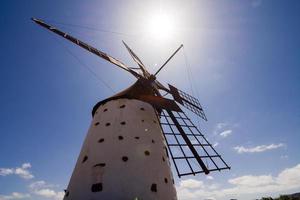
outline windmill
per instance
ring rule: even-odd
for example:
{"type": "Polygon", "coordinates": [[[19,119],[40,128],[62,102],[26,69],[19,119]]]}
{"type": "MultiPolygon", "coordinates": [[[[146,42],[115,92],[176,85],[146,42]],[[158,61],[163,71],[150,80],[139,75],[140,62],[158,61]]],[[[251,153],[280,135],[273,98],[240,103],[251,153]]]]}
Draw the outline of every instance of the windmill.
{"type": "Polygon", "coordinates": [[[34,22],[43,27],[117,66],[133,75],[138,80],[127,89],[115,95],[97,103],[93,108],[92,113],[93,119],[83,145],[64,197],[65,200],[70,199],[74,200],[79,199],[159,199],[163,200],[170,199],[177,199],[171,168],[171,159],[179,177],[201,173],[208,174],[212,171],[220,171],[230,168],[200,131],[188,117],[181,108],[186,108],[201,118],[207,120],[199,101],[195,98],[171,85],[165,87],[155,77],[184,45],[181,45],[154,74],[150,73],[142,62],[123,40],[124,45],[138,66],[138,68],[129,67],[113,57],[46,23],[39,19],[31,18],[34,22]],[[161,95],[162,91],[170,95],[173,99],[166,98],[161,95]]]}

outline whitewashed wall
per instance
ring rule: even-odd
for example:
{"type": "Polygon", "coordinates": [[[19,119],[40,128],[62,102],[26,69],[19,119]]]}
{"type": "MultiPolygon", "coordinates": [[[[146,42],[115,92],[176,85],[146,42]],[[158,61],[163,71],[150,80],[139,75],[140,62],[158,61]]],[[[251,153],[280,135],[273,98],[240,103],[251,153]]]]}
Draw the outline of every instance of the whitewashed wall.
{"type": "Polygon", "coordinates": [[[116,99],[108,102],[98,108],[95,114],[83,145],[69,184],[64,200],[70,199],[75,200],[134,200],[135,198],[145,200],[172,200],[177,199],[175,189],[171,172],[169,159],[166,152],[166,146],[155,110],[150,104],[138,100],[120,99],[116,99]]]}

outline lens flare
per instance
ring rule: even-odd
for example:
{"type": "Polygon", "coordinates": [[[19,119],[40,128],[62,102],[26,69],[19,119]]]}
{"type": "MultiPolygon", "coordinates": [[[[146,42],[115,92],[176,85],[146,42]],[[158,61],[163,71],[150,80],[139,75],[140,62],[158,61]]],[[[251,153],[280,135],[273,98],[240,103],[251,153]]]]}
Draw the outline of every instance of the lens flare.
{"type": "Polygon", "coordinates": [[[148,33],[150,37],[152,37],[156,39],[166,39],[170,37],[173,33],[174,29],[174,23],[170,15],[163,13],[157,13],[159,14],[152,15],[149,19],[147,30],[148,33]]]}

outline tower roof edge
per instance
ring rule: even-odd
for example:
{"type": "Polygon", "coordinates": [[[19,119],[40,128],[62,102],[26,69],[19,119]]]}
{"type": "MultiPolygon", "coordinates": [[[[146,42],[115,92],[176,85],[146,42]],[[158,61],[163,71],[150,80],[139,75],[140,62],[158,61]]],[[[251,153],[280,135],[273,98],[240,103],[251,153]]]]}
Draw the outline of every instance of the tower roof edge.
{"type": "Polygon", "coordinates": [[[154,93],[153,89],[149,83],[145,83],[148,81],[146,80],[138,79],[135,83],[128,88],[108,98],[98,102],[99,103],[96,103],[92,110],[92,115],[93,117],[95,113],[98,108],[102,105],[109,101],[118,99],[122,98],[133,99],[143,100],[142,99],[141,97],[146,96],[154,96],[155,93],[154,93]]]}

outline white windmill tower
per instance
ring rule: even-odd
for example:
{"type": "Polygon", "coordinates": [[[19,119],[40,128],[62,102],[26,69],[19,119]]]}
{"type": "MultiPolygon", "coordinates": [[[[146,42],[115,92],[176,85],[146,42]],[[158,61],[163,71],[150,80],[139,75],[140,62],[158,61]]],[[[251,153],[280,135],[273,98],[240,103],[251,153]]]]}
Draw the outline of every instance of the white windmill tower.
{"type": "Polygon", "coordinates": [[[131,87],[109,98],[97,103],[94,107],[92,113],[93,118],[68,186],[65,192],[64,200],[90,200],[94,199],[111,200],[173,200],[177,198],[169,159],[172,159],[174,166],[179,177],[187,175],[194,175],[198,173],[203,173],[207,174],[211,171],[217,171],[230,168],[198,129],[175,102],[177,102],[205,120],[206,117],[198,100],[171,85],[167,88],[157,81],[155,76],[184,45],[181,45],[153,76],[146,69],[144,65],[131,49],[123,42],[129,52],[140,68],[131,68],[105,53],[38,19],[32,18],[34,22],[76,44],[94,54],[114,64],[135,76],[137,80],[131,87]],[[172,95],[173,100],[165,98],[160,94],[160,89],[172,95]],[[138,69],[141,73],[134,71],[138,69]]]}

